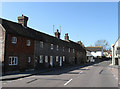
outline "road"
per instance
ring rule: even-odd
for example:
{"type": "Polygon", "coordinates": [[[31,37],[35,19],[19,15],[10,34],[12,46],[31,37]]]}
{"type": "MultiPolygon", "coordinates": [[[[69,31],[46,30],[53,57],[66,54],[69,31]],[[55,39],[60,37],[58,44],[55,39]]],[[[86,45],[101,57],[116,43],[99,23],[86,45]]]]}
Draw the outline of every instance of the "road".
{"type": "Polygon", "coordinates": [[[92,65],[80,68],[82,67],[79,66],[66,68],[48,72],[40,74],[35,75],[28,77],[15,80],[9,81],[3,81],[2,84],[3,87],[118,87],[118,81],[113,75],[108,66],[110,63],[110,61],[105,61],[92,65]]]}

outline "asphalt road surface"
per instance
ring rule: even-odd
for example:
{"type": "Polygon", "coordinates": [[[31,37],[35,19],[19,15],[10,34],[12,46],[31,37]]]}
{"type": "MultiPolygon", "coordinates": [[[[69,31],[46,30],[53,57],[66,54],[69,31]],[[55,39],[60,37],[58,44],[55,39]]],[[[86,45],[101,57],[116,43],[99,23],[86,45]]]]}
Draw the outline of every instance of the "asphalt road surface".
{"type": "Polygon", "coordinates": [[[106,61],[102,62],[92,65],[81,68],[80,66],[64,68],[65,69],[59,69],[57,70],[44,73],[35,75],[28,77],[15,80],[5,81],[2,82],[2,87],[118,87],[118,81],[113,75],[108,66],[110,63],[110,61],[106,61]]]}

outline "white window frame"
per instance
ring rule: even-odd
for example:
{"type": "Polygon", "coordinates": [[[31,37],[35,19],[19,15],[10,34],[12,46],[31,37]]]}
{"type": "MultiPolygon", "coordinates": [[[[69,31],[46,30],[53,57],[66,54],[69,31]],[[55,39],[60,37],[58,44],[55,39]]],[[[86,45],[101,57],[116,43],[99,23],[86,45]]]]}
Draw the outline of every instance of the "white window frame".
{"type": "Polygon", "coordinates": [[[53,44],[51,44],[51,50],[53,50],[53,44]]]}
{"type": "Polygon", "coordinates": [[[68,52],[70,52],[70,48],[68,48],[68,52]]]}
{"type": "Polygon", "coordinates": [[[56,48],[57,52],[59,50],[59,46],[57,44],[56,48]]]}
{"type": "Polygon", "coordinates": [[[73,49],[73,53],[75,53],[75,49],[73,49]]]}
{"type": "Polygon", "coordinates": [[[12,44],[16,44],[17,42],[17,37],[12,37],[12,44]]]}
{"type": "Polygon", "coordinates": [[[27,40],[27,46],[30,46],[31,42],[30,40],[27,40]]]}
{"type": "Polygon", "coordinates": [[[50,56],[50,65],[53,66],[53,56],[50,56]]]}
{"type": "Polygon", "coordinates": [[[43,63],[43,55],[40,55],[40,58],[39,63],[43,63]]]}
{"type": "Polygon", "coordinates": [[[56,56],[56,62],[60,61],[59,60],[59,56],[56,56]]]}
{"type": "Polygon", "coordinates": [[[63,56],[63,62],[65,62],[65,56],[63,56]]]}
{"type": "Polygon", "coordinates": [[[10,66],[14,65],[18,65],[18,57],[12,56],[9,57],[10,63],[9,64],[10,66]],[[14,64],[12,64],[13,62],[14,60],[14,64]],[[16,60],[15,61],[15,59],[16,59],[16,60]]]}
{"type": "Polygon", "coordinates": [[[43,48],[43,43],[44,42],[40,41],[40,47],[43,48]]]}
{"type": "Polygon", "coordinates": [[[28,63],[32,62],[31,61],[31,57],[28,57],[28,63]]]}
{"type": "Polygon", "coordinates": [[[45,62],[48,63],[48,56],[45,56],[45,62]]]}

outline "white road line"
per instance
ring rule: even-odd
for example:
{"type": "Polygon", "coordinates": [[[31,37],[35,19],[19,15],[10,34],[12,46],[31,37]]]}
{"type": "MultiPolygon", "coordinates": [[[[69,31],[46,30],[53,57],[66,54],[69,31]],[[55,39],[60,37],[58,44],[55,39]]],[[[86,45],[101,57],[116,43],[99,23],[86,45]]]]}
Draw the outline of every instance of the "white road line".
{"type": "Polygon", "coordinates": [[[64,86],[65,86],[73,80],[71,79],[65,83],[64,86]]]}
{"type": "Polygon", "coordinates": [[[89,68],[90,68],[94,66],[89,66],[89,68]]]}
{"type": "Polygon", "coordinates": [[[8,84],[6,83],[1,83],[4,84],[8,84]]]}
{"type": "Polygon", "coordinates": [[[79,74],[83,73],[83,71],[80,71],[79,74]]]}
{"type": "Polygon", "coordinates": [[[22,78],[18,79],[16,80],[22,80],[22,78]]]}
{"type": "Polygon", "coordinates": [[[116,79],[118,80],[117,76],[116,79]]]}

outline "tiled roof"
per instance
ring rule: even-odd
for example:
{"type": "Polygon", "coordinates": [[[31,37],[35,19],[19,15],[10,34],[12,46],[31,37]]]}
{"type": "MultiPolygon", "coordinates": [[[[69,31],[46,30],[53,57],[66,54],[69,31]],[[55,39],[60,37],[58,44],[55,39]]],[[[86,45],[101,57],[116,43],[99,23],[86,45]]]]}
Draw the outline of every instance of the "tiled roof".
{"type": "Polygon", "coordinates": [[[86,50],[91,51],[95,51],[93,52],[98,51],[102,51],[103,47],[101,46],[98,46],[94,47],[86,47],[86,50]]]}
{"type": "Polygon", "coordinates": [[[26,37],[36,40],[45,42],[49,43],[58,44],[59,45],[68,47],[78,49],[76,50],[80,50],[83,49],[85,52],[85,49],[80,45],[75,42],[69,40],[68,42],[57,38],[41,32],[35,30],[29,27],[25,27],[20,24],[19,24],[15,22],[10,21],[0,18],[0,19],[2,22],[2,26],[5,28],[6,32],[11,34],[18,35],[25,37],[26,37]]]}

